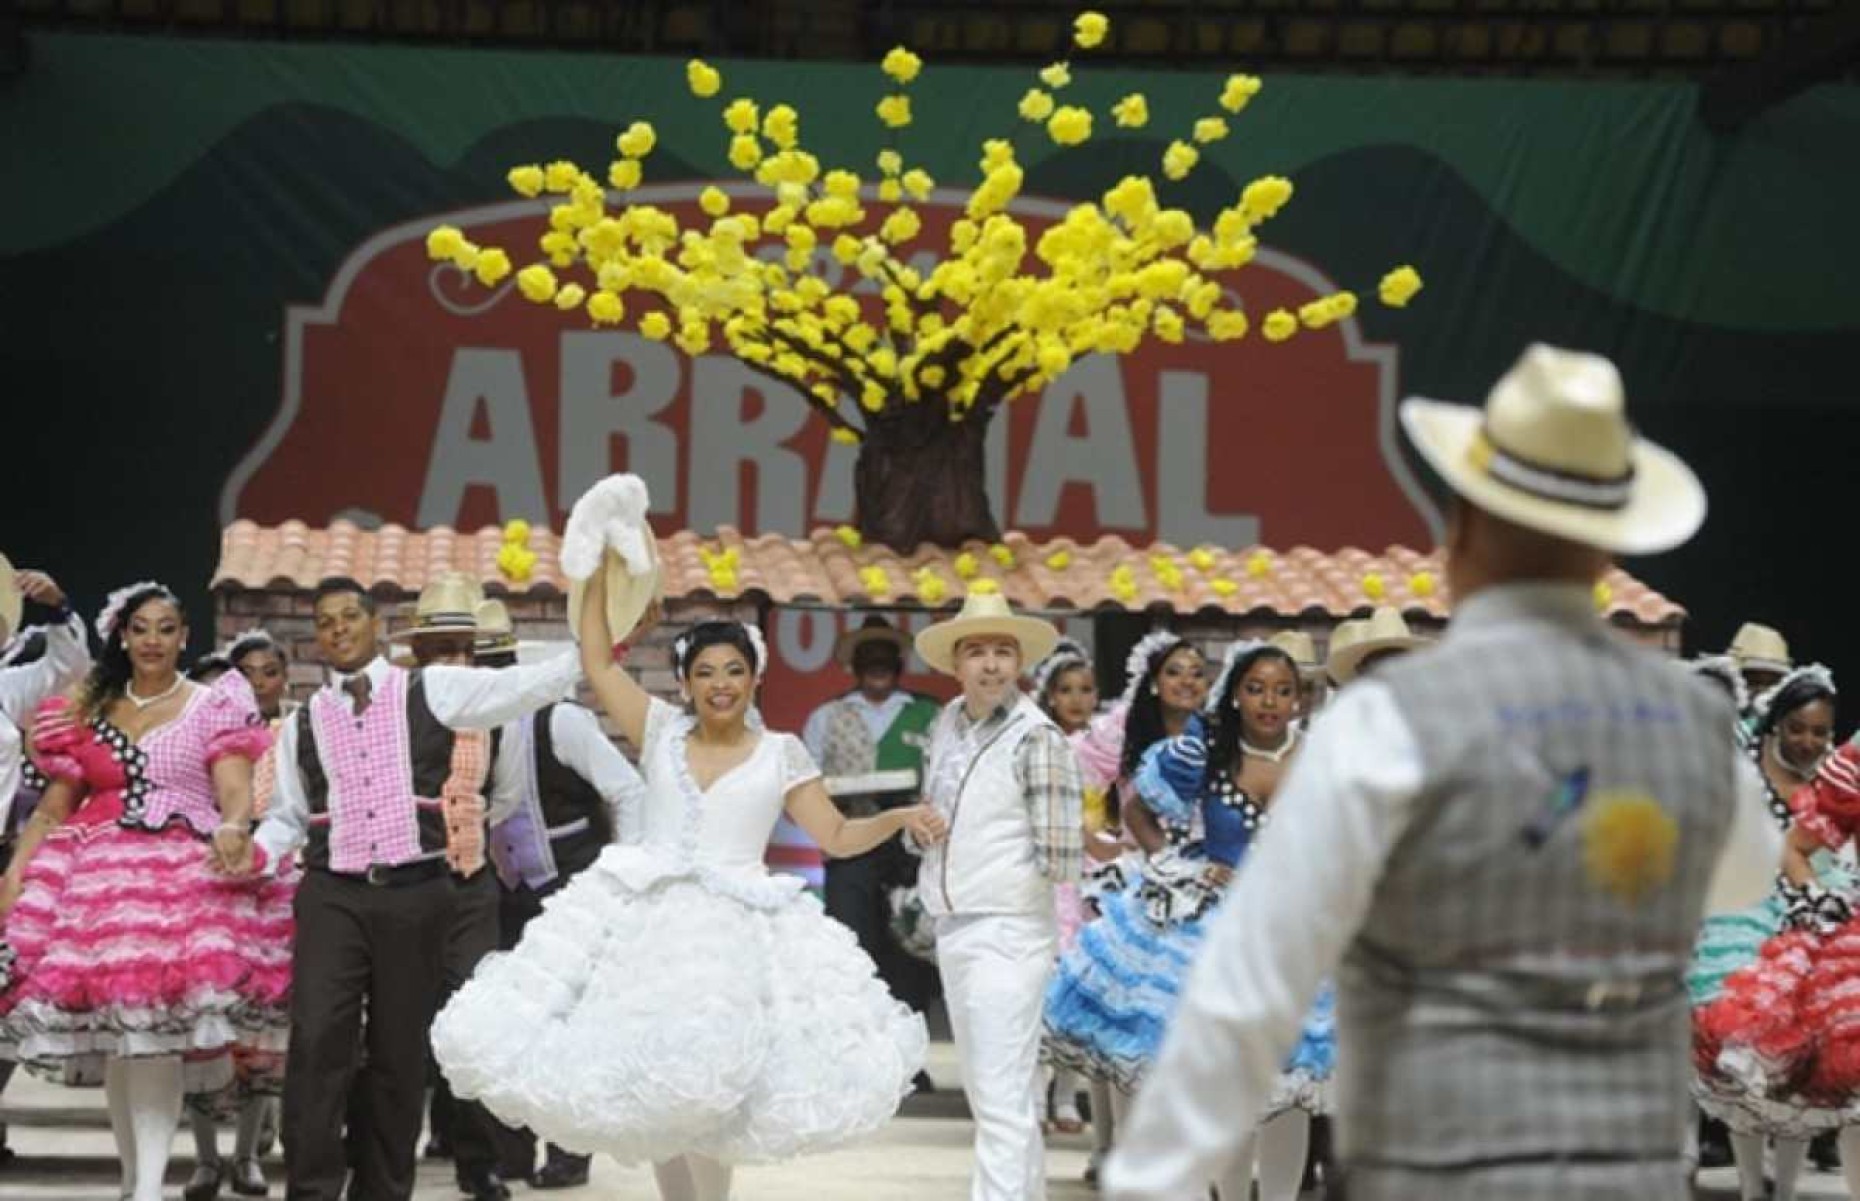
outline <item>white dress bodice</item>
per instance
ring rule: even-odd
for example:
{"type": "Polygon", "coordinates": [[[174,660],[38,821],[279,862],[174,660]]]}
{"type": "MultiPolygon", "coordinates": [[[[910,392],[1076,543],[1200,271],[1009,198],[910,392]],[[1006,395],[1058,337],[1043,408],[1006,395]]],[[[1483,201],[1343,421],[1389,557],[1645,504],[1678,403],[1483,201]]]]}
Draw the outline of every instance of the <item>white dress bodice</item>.
{"type": "Polygon", "coordinates": [[[715,780],[708,789],[700,789],[690,770],[685,745],[695,720],[670,704],[654,700],[648,714],[640,766],[648,786],[643,812],[641,845],[651,850],[732,875],[759,876],[766,874],[763,857],[790,790],[821,774],[800,740],[792,735],[764,730],[747,758],[715,780]]]}

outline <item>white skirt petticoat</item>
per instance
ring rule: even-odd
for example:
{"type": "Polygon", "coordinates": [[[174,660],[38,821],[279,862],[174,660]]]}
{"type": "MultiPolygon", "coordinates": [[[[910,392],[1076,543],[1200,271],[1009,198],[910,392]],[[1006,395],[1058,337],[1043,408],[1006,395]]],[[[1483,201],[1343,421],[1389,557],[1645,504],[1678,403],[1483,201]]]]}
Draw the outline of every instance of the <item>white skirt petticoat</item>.
{"type": "Polygon", "coordinates": [[[513,951],[489,956],[440,1013],[431,1032],[434,1054],[457,1095],[481,1101],[500,1118],[577,1153],[603,1152],[625,1163],[697,1153],[731,1164],[775,1160],[830,1147],[876,1130],[890,1120],[924,1062],[928,1038],[921,1018],[893,999],[848,929],[828,918],[798,878],[727,873],[683,862],[656,848],[616,845],[547,902],[513,951]]]}

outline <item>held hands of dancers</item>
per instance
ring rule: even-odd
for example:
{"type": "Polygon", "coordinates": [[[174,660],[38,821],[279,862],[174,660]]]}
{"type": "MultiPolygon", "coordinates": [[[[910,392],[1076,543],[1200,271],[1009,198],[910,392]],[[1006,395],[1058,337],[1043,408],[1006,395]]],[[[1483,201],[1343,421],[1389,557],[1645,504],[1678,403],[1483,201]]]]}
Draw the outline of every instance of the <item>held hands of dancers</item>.
{"type": "Polygon", "coordinates": [[[244,824],[227,822],[219,826],[213,834],[209,856],[210,866],[221,875],[238,878],[252,875],[257,869],[255,846],[249,827],[244,824]]]}
{"type": "Polygon", "coordinates": [[[903,827],[913,841],[921,847],[928,847],[940,843],[947,837],[949,829],[947,820],[933,807],[926,803],[920,803],[897,811],[903,815],[903,827]]]}

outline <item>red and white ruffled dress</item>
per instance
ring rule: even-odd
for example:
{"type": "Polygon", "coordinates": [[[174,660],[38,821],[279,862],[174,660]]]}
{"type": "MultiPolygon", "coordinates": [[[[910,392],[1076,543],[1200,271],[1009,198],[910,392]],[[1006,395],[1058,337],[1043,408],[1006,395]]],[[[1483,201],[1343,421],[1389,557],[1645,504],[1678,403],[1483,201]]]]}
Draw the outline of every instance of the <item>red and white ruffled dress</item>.
{"type": "MultiPolygon", "coordinates": [[[[1727,977],[1721,996],[1695,1014],[1694,1061],[1712,1097],[1705,1107],[1734,1126],[1799,1137],[1860,1122],[1860,919],[1851,912],[1850,899],[1823,895],[1818,891],[1792,900],[1793,921],[1764,944],[1755,963],[1727,977]]],[[[1849,744],[1828,759],[1813,781],[1796,792],[1790,802],[1794,826],[1834,853],[1860,835],[1860,749],[1849,744]]]]}
{"type": "Polygon", "coordinates": [[[63,697],[41,705],[34,736],[34,760],[48,777],[77,784],[81,793],[69,818],[43,840],[24,871],[22,893],[0,932],[9,964],[0,998],[0,1055],[40,1067],[110,1056],[187,1054],[190,1091],[230,1077],[230,1051],[276,1052],[287,1038],[292,929],[288,886],[224,878],[210,868],[209,841],[220,820],[210,771],[229,755],[257,761],[271,741],[247,683],[236,671],[193,693],[180,715],[134,742],[103,717],[76,725],[63,697]]]}

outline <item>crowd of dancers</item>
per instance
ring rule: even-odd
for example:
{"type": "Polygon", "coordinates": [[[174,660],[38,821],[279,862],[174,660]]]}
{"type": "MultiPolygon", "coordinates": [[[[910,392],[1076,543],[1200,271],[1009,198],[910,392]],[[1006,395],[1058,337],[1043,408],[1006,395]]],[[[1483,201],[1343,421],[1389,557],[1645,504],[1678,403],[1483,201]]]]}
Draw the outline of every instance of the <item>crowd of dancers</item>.
{"type": "MultiPolygon", "coordinates": [[[[941,991],[975,1122],[975,1201],[1043,1196],[1045,1131],[1093,1128],[1092,1178],[1120,1197],[1163,1196],[1161,1178],[1230,1200],[1286,1201],[1336,1164],[1313,1124],[1338,1111],[1371,1137],[1361,1191],[1419,1172],[1537,1171],[1546,1139],[1647,1139],[1603,1152],[1638,1171],[1664,1157],[1660,1122],[1603,1121],[1627,1087],[1586,1095],[1582,1068],[1556,1080],[1583,1112],[1493,1129],[1493,1164],[1421,1155],[1466,1096],[1397,1113],[1381,1074],[1338,1050],[1337,1025],[1388,1023],[1378,1047],[1417,1037],[1375,991],[1446,966],[1399,967],[1428,923],[1361,911],[1373,887],[1426,893],[1394,867],[1410,840],[1447,839],[1480,921],[1501,910],[1507,870],[1523,890],[1589,880],[1600,916],[1682,879],[1688,892],[1635,919],[1699,932],[1687,955],[1699,1157],[1735,1156],[1744,1198],[1793,1196],[1810,1141],[1826,1134],[1860,1198],[1860,927],[1853,912],[1860,748],[1835,746],[1836,683],[1824,666],[1797,666],[1776,631],[1747,624],[1726,653],[1653,668],[1614,646],[1573,583],[1541,584],[1516,545],[1578,581],[1602,552],[1534,542],[1491,517],[1456,526],[1457,588],[1483,593],[1436,653],[1389,608],[1336,628],[1322,655],[1301,631],[1214,647],[1159,629],[1135,644],[1107,706],[1092,653],[978,583],[958,613],[912,638],[873,616],[836,648],[853,685],[793,735],[764,728],[755,701],[769,652],[754,625],[701,621],[674,643],[679,703],[649,694],[625,668],[626,644],[656,620],[655,565],[640,482],[616,476],[578,503],[563,542],[578,649],[520,644],[502,607],[463,575],[434,579],[401,634],[386,642],[372,592],[353,579],[324,580],[311,598],[325,683],[293,706],[286,649],[260,629],[183,669],[189,618],[174,591],[148,581],[113,592],[90,632],[49,575],[0,565],[0,804],[10,835],[0,893],[0,1051],[9,1065],[105,1088],[127,1201],[159,1201],[173,1138],[187,1120],[199,1147],[187,1201],[266,1193],[262,1149],[281,1134],[289,1197],[383,1201],[411,1196],[423,1124],[452,1157],[463,1194],[501,1201],[515,1178],[542,1189],[586,1183],[591,1153],[648,1164],[668,1201],[722,1201],[738,1167],[828,1148],[880,1129],[925,1078],[926,1010],[941,991]],[[1389,770],[1541,774],[1551,800],[1510,842],[1495,842],[1412,783],[1429,816],[1389,839],[1389,870],[1338,872],[1338,915],[1299,912],[1344,958],[1251,967],[1231,941],[1296,888],[1270,880],[1328,871],[1312,839],[1335,838],[1338,862],[1367,848],[1280,807],[1368,762],[1389,770]],[[1590,775],[1467,752],[1446,720],[1459,685],[1496,694],[1501,723],[1541,730],[1603,712],[1656,729],[1664,791],[1692,789],[1702,808],[1680,821],[1636,792],[1598,799],[1566,861],[1540,855],[1588,798],[1590,775]],[[1457,649],[1549,627],[1656,701],[1544,709],[1507,673],[1533,669],[1457,649]],[[1185,1058],[1246,1041],[1249,990],[1271,994],[1270,1076],[1255,1058],[1237,1132],[1196,1125],[1212,1095],[1185,1058]],[[763,863],[771,833],[785,815],[828,857],[825,903],[763,863]],[[1769,843],[1705,804],[1735,778],[1760,800],[1769,843]],[[911,649],[958,690],[937,703],[899,688],[911,649]],[[634,759],[570,696],[582,680],[634,759]],[[1772,877],[1760,901],[1716,881],[1772,877]],[[1723,727],[1681,754],[1701,713],[1723,727]],[[1207,1144],[1163,1173],[1164,1146],[1207,1144]],[[1458,654],[1460,677],[1425,669],[1458,654]]],[[[1469,951],[1437,1016],[1482,1031],[1570,1005],[1569,1046],[1671,1012],[1661,971],[1521,983],[1538,961],[1518,960],[1494,1001],[1469,951]]],[[[1639,1041],[1610,1053],[1662,1115],[1683,1087],[1639,1041]]],[[[1479,1069],[1504,1084],[1525,1067],[1498,1054],[1479,1069]]],[[[1638,753],[1602,729],[1597,756],[1638,753]]],[[[1624,947],[1651,933],[1619,924],[1605,937],[1624,947]]]]}

